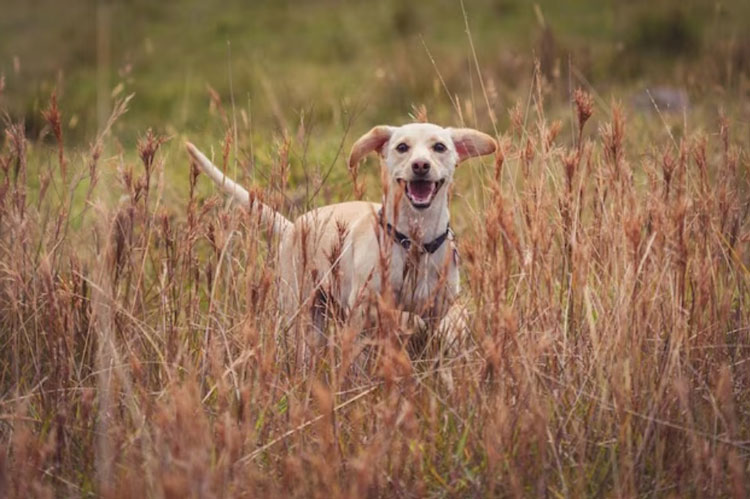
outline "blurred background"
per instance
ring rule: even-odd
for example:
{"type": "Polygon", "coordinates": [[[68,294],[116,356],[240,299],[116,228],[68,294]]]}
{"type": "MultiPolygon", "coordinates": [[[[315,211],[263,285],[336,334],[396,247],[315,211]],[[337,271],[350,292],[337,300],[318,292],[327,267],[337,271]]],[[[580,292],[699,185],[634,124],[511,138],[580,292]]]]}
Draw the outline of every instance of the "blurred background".
{"type": "MultiPolygon", "coordinates": [[[[89,147],[117,101],[133,93],[127,114],[117,120],[106,146],[111,155],[135,161],[134,144],[149,129],[173,139],[188,138],[215,155],[233,134],[234,175],[246,183],[263,181],[251,172],[268,171],[280,155],[289,155],[291,189],[314,180],[305,193],[322,191],[326,201],[352,195],[343,160],[353,139],[377,123],[406,123],[418,115],[443,125],[462,123],[502,135],[508,128],[513,107],[528,117],[537,97],[533,81],[539,69],[546,119],[560,121],[563,137],[572,137],[571,92],[580,86],[594,95],[596,106],[594,121],[608,119],[611,102],[622,102],[628,116],[629,138],[641,151],[656,143],[677,139],[699,129],[715,130],[721,113],[732,119],[734,134],[750,139],[750,3],[746,0],[581,0],[532,2],[521,0],[439,0],[419,2],[314,0],[153,2],[144,0],[6,1],[0,19],[0,74],[5,79],[0,104],[12,121],[23,120],[31,142],[52,146],[55,140],[41,114],[56,91],[62,112],[63,135],[68,150],[89,147]]],[[[167,195],[184,196],[188,184],[182,168],[169,167],[167,195]]],[[[170,158],[184,159],[180,140],[170,140],[165,148],[170,158]]],[[[301,192],[289,194],[294,205],[314,203],[301,192]]]]}
{"type": "Polygon", "coordinates": [[[455,118],[445,89],[464,100],[464,120],[486,122],[487,112],[466,27],[467,21],[484,84],[501,127],[515,101],[526,98],[535,56],[551,89],[551,101],[567,102],[570,88],[591,86],[607,103],[612,95],[636,107],[651,107],[645,88],[677,110],[721,100],[747,117],[750,64],[750,3],[746,0],[580,0],[531,2],[523,0],[465,0],[463,8],[457,0],[438,0],[421,2],[309,0],[204,1],[192,0],[161,2],[141,0],[104,1],[6,0],[0,20],[0,74],[5,76],[4,105],[14,118],[23,118],[32,137],[44,127],[41,113],[53,89],[57,89],[70,140],[90,138],[107,116],[114,97],[135,93],[127,118],[118,123],[119,136],[126,138],[151,126],[175,134],[222,126],[207,121],[211,87],[228,107],[243,107],[255,126],[266,130],[293,127],[303,113],[317,125],[342,124],[347,114],[357,114],[362,128],[373,123],[406,121],[412,106],[424,105],[438,122],[455,118]]]}

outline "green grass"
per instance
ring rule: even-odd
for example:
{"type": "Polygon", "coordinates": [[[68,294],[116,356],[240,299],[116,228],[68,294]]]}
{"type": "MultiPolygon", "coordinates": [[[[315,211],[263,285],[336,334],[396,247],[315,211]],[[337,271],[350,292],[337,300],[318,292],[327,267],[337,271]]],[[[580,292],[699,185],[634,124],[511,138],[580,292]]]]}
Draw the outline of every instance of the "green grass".
{"type": "MultiPolygon", "coordinates": [[[[202,2],[156,3],[137,0],[110,5],[108,66],[103,90],[108,94],[118,87],[123,94],[136,93],[128,118],[119,124],[121,135],[130,138],[150,125],[178,132],[216,133],[217,125],[206,122],[206,84],[216,88],[228,106],[231,79],[236,105],[249,106],[259,129],[268,131],[293,124],[301,110],[309,108],[323,125],[341,126],[338,116],[344,107],[364,107],[362,123],[404,120],[412,104],[424,104],[431,108],[445,108],[446,100],[424,46],[432,53],[452,92],[465,97],[477,90],[460,4],[453,1],[421,2],[254,2],[251,9],[246,2],[202,2]]],[[[556,39],[551,56],[559,61],[563,84],[567,79],[567,57],[602,91],[625,78],[646,83],[688,83],[673,70],[687,59],[677,50],[664,55],[659,45],[670,45],[669,31],[677,14],[685,19],[683,30],[709,58],[723,41],[742,41],[750,7],[740,0],[716,4],[701,2],[676,2],[653,9],[648,3],[606,4],[592,0],[577,0],[568,2],[539,1],[539,11],[556,39]]],[[[38,113],[53,88],[59,87],[63,107],[78,122],[70,137],[84,141],[97,127],[97,2],[76,2],[61,10],[54,1],[44,0],[35,3],[11,2],[0,21],[0,71],[6,75],[5,106],[39,130],[38,113]],[[13,58],[20,60],[20,74],[14,71],[13,58]]],[[[464,3],[484,77],[494,82],[501,105],[508,108],[530,77],[529,54],[540,51],[541,29],[533,3],[516,0],[479,0],[464,3]],[[520,58],[520,67],[509,61],[520,58]]],[[[699,59],[690,71],[702,78],[699,59]]],[[[691,61],[701,54],[689,53],[691,61]]]]}
{"type": "MultiPolygon", "coordinates": [[[[137,0],[110,5],[108,67],[97,70],[97,1],[76,2],[61,9],[48,0],[33,3],[12,2],[0,20],[0,71],[7,85],[0,101],[14,119],[24,119],[30,138],[39,137],[45,129],[40,113],[56,88],[64,111],[63,130],[67,145],[84,151],[98,127],[98,78],[103,74],[102,113],[106,113],[114,99],[135,93],[127,115],[114,124],[119,146],[107,149],[108,157],[133,146],[149,127],[174,138],[167,146],[170,159],[180,164],[182,139],[187,137],[208,148],[224,138],[225,122],[209,102],[208,85],[217,90],[230,121],[238,121],[245,151],[237,157],[256,183],[268,174],[277,139],[286,133],[293,136],[304,118],[305,145],[293,140],[291,186],[301,186],[307,169],[328,171],[343,140],[346,145],[375,123],[405,123],[416,106],[425,105],[430,120],[450,125],[459,119],[439,78],[444,79],[451,97],[459,97],[465,122],[483,129],[491,128],[466,33],[461,4],[451,1],[409,3],[395,2],[254,2],[251,9],[245,2],[202,2],[156,3],[137,0]],[[20,72],[14,70],[14,57],[20,62],[20,72]]],[[[719,106],[745,127],[748,121],[747,84],[738,70],[725,82],[723,63],[717,71],[706,61],[723,56],[724,45],[741,46],[750,9],[745,2],[673,2],[652,9],[648,2],[604,5],[593,0],[530,3],[518,0],[465,1],[465,10],[485,83],[491,87],[490,104],[501,132],[509,126],[508,108],[527,101],[533,55],[550,57],[553,92],[546,96],[548,117],[560,120],[569,136],[568,93],[571,87],[586,86],[598,96],[598,105],[605,110],[613,97],[628,103],[635,91],[662,83],[689,90],[691,100],[691,123],[715,122],[719,106]],[[669,44],[671,39],[654,39],[654,30],[668,31],[677,11],[698,46],[698,52],[666,54],[659,51],[659,43],[669,44]],[[540,14],[553,35],[554,45],[544,48],[540,14]],[[568,59],[578,72],[568,75],[568,59]]],[[[633,113],[644,136],[667,138],[658,115],[633,113]]],[[[187,185],[183,166],[166,172],[171,181],[168,193],[178,200],[187,185]]],[[[333,192],[339,193],[348,180],[340,159],[328,176],[333,192]]],[[[681,118],[667,117],[679,137],[681,118]]],[[[376,192],[377,176],[373,176],[372,189],[376,192]]],[[[114,166],[105,173],[115,177],[114,166]]]]}

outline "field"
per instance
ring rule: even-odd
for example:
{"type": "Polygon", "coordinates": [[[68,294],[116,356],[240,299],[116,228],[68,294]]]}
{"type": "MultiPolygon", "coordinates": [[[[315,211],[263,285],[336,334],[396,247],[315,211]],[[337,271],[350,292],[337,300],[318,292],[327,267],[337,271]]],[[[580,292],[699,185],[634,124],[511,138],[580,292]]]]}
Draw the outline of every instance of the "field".
{"type": "Polygon", "coordinates": [[[750,7],[746,1],[633,2],[553,1],[312,2],[76,2],[64,10],[54,1],[8,4],[0,21],[0,413],[0,496],[5,497],[637,497],[746,497],[750,483],[750,7]],[[391,294],[371,298],[377,319],[367,331],[355,330],[346,319],[330,322],[325,349],[307,363],[297,360],[307,309],[290,318],[277,309],[277,247],[252,214],[230,202],[190,164],[183,141],[193,141],[231,175],[290,218],[332,201],[381,198],[380,170],[373,157],[352,177],[345,160],[354,139],[375,125],[413,121],[472,126],[498,137],[498,155],[460,165],[451,195],[451,221],[460,247],[462,297],[470,326],[458,350],[441,348],[438,331],[419,353],[409,340],[422,332],[401,323],[391,294]]]}

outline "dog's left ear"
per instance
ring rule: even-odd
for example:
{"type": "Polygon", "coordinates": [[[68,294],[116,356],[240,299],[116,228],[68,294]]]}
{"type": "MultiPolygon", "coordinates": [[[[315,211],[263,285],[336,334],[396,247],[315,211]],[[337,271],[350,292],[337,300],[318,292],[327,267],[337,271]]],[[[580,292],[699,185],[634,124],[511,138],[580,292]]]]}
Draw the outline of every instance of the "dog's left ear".
{"type": "Polygon", "coordinates": [[[354,168],[360,161],[365,156],[371,152],[376,151],[380,152],[383,146],[387,143],[391,136],[394,128],[386,125],[381,125],[373,128],[367,133],[358,139],[352,147],[348,162],[349,169],[354,168]]]}
{"type": "Polygon", "coordinates": [[[494,138],[482,132],[468,128],[449,128],[450,133],[458,155],[458,163],[470,158],[491,154],[497,150],[497,143],[494,138]]]}

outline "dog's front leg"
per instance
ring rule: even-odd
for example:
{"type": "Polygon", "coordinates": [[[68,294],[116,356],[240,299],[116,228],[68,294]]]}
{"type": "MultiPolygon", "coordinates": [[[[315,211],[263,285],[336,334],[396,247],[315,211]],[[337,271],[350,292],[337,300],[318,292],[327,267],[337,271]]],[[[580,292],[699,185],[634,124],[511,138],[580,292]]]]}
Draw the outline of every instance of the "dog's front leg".
{"type": "Polygon", "coordinates": [[[468,338],[470,338],[469,319],[468,311],[464,302],[456,300],[440,315],[440,310],[436,308],[434,313],[421,317],[420,327],[410,338],[410,350],[413,357],[420,357],[424,359],[433,359],[439,378],[448,389],[452,391],[454,386],[452,371],[452,365],[463,355],[467,353],[468,338]]]}
{"type": "Polygon", "coordinates": [[[438,324],[437,330],[440,337],[444,352],[453,359],[465,353],[469,338],[470,338],[469,315],[466,302],[457,299],[449,308],[438,324]]]}

